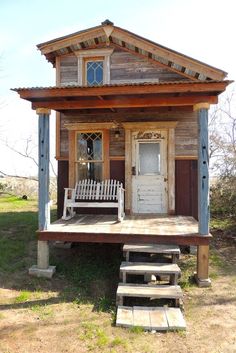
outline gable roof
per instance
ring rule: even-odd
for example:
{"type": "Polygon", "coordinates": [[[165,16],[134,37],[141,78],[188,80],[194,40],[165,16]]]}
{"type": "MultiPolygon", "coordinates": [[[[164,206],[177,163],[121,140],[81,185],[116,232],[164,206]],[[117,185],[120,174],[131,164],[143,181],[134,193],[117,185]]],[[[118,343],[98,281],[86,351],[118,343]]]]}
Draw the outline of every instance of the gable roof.
{"type": "Polygon", "coordinates": [[[168,70],[177,72],[183,76],[195,81],[218,80],[222,80],[227,76],[226,72],[173,50],[131,32],[125,29],[116,26],[108,20],[106,20],[100,25],[45,42],[37,45],[38,49],[45,55],[48,61],[55,65],[56,57],[62,55],[71,53],[90,48],[98,48],[102,46],[113,46],[118,47],[143,57],[167,68],[168,70]]]}

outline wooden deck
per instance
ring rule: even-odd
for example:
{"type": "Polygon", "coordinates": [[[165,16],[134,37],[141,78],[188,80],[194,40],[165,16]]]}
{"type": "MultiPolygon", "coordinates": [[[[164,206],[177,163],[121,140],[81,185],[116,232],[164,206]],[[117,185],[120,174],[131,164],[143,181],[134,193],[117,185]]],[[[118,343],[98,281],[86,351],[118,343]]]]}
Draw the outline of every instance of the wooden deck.
{"type": "Polygon", "coordinates": [[[198,223],[193,217],[181,216],[168,216],[146,215],[140,215],[126,216],[123,222],[117,222],[116,215],[94,215],[79,215],[68,221],[60,219],[51,224],[47,230],[38,232],[38,240],[52,240],[74,242],[86,242],[109,243],[150,243],[188,245],[208,245],[211,235],[203,236],[198,234],[198,223]]]}

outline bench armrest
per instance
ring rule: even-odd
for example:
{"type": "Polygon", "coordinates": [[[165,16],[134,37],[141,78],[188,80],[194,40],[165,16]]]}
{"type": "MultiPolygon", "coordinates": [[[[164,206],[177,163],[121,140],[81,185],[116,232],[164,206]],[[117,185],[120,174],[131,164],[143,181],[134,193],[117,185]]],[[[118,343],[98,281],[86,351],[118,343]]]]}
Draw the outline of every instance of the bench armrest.
{"type": "Polygon", "coordinates": [[[64,202],[66,202],[66,200],[74,200],[75,198],[75,194],[76,190],[73,188],[64,188],[65,191],[64,202]]]}

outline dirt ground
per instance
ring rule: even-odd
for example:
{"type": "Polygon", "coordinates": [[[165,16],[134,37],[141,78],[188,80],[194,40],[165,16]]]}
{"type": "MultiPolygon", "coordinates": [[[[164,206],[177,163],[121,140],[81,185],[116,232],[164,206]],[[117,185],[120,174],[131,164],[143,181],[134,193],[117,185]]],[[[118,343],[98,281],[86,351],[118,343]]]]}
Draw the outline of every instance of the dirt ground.
{"type": "MultiPolygon", "coordinates": [[[[93,281],[91,287],[96,296],[102,295],[98,306],[94,305],[93,301],[76,299],[72,293],[71,284],[64,272],[59,270],[56,276],[51,280],[29,278],[25,270],[17,270],[10,275],[1,274],[0,305],[0,353],[29,353],[33,352],[56,353],[108,352],[163,353],[236,353],[236,249],[235,242],[231,239],[222,240],[221,234],[217,233],[212,243],[210,272],[212,279],[212,287],[205,289],[200,289],[188,282],[188,262],[195,263],[195,255],[184,255],[180,262],[184,273],[182,283],[184,287],[184,307],[187,324],[187,332],[150,333],[137,329],[131,330],[114,327],[115,312],[111,309],[106,310],[106,297],[102,296],[106,291],[110,284],[103,281],[93,281]]],[[[58,259],[63,262],[70,261],[69,255],[73,257],[79,256],[79,247],[69,250],[52,249],[53,259],[58,259]]],[[[36,255],[33,249],[31,256],[36,255]]]]}

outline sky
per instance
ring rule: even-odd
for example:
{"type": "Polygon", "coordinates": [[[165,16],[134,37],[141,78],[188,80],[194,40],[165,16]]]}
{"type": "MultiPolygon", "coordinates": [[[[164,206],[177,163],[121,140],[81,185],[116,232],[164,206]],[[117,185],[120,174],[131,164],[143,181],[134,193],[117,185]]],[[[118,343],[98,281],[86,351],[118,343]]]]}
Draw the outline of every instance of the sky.
{"type": "MultiPolygon", "coordinates": [[[[235,22],[236,4],[235,0],[123,0],[116,1],[100,0],[81,1],[74,0],[0,0],[0,170],[10,174],[25,175],[34,175],[38,172],[36,166],[30,161],[11,151],[7,145],[23,152],[26,146],[26,140],[31,140],[29,145],[33,155],[37,152],[37,116],[31,108],[30,103],[20,99],[17,93],[10,91],[10,88],[21,87],[29,87],[55,85],[55,71],[52,66],[36,48],[37,44],[84,29],[98,25],[107,18],[117,25],[172,49],[228,72],[228,79],[236,80],[236,63],[235,22]]],[[[52,113],[51,122],[51,159],[54,160],[55,150],[55,117],[52,113]]]]}

